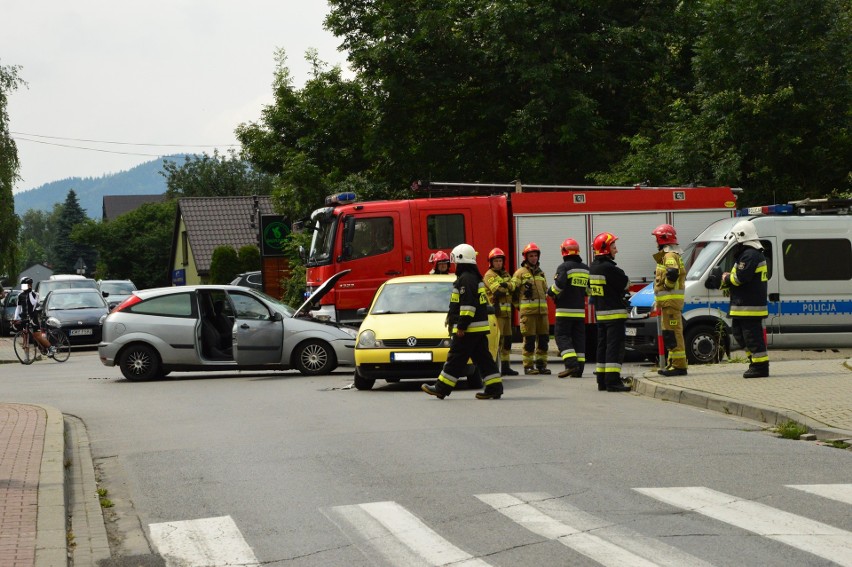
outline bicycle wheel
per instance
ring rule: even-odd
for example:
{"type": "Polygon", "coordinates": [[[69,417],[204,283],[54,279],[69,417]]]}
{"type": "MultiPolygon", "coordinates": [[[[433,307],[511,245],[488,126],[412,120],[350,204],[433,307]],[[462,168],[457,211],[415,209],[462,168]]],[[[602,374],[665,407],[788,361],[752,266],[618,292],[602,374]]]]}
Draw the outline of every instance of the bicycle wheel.
{"type": "Polygon", "coordinates": [[[34,362],[38,353],[37,346],[33,337],[30,336],[28,331],[18,331],[15,335],[13,340],[14,350],[17,357],[22,364],[28,365],[34,362]]]}
{"type": "Polygon", "coordinates": [[[51,345],[55,347],[55,352],[52,358],[57,362],[61,363],[66,361],[70,357],[71,349],[69,340],[65,332],[60,329],[50,329],[48,332],[51,345]]]}

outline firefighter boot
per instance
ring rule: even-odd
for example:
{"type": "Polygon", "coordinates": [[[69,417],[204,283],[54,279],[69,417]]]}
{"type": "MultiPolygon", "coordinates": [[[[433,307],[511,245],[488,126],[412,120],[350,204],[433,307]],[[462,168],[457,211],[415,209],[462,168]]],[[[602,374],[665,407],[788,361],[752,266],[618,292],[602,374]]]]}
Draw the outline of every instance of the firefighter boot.
{"type": "Polygon", "coordinates": [[[500,399],[503,393],[503,386],[501,382],[497,382],[499,383],[491,384],[485,387],[483,392],[477,392],[475,395],[476,399],[484,400],[491,399],[500,399]]]}
{"type": "Polygon", "coordinates": [[[597,383],[597,387],[598,391],[606,391],[606,387],[605,383],[604,374],[599,372],[595,373],[597,383]]]}
{"type": "Polygon", "coordinates": [[[506,376],[516,376],[520,374],[511,368],[508,360],[506,361],[502,361],[501,366],[501,375],[506,376]]]}
{"type": "Polygon", "coordinates": [[[659,370],[657,374],[668,377],[679,376],[687,376],[687,369],[680,368],[669,367],[659,370]]]}
{"type": "Polygon", "coordinates": [[[438,397],[439,399],[443,399],[447,396],[451,394],[452,388],[446,384],[440,381],[436,381],[434,385],[424,384],[421,386],[421,390],[430,395],[438,397]]]}
{"type": "Polygon", "coordinates": [[[551,370],[546,367],[546,362],[544,361],[540,361],[536,362],[536,369],[538,374],[547,375],[551,374],[551,370]]]}
{"type": "Polygon", "coordinates": [[[571,362],[565,361],[565,369],[559,372],[557,375],[560,378],[565,378],[575,376],[579,366],[576,362],[571,362]]]}
{"type": "Polygon", "coordinates": [[[578,363],[577,367],[573,373],[569,375],[570,377],[577,378],[582,378],[584,370],[584,366],[586,366],[582,363],[578,363]]]}
{"type": "Polygon", "coordinates": [[[744,374],[743,373],[743,378],[750,378],[769,377],[769,365],[768,361],[763,363],[751,364],[744,374]]]}
{"type": "Polygon", "coordinates": [[[605,378],[605,388],[607,392],[627,392],[631,391],[631,388],[623,383],[619,373],[608,373],[605,378]]]}
{"type": "Polygon", "coordinates": [[[534,367],[530,366],[525,366],[524,369],[524,374],[527,375],[537,375],[540,373],[538,369],[534,367]]]}

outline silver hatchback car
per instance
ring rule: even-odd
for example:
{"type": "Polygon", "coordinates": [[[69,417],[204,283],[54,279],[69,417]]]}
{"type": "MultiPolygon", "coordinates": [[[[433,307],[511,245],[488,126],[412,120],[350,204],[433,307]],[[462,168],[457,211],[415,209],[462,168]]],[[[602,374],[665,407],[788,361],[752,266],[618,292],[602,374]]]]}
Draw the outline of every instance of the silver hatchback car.
{"type": "Polygon", "coordinates": [[[259,291],[232,285],[203,285],[160,288],[137,291],[108,315],[103,325],[103,338],[98,347],[101,362],[107,366],[118,366],[126,379],[133,381],[157,379],[173,371],[226,370],[286,370],[294,368],[307,375],[327,374],[339,366],[354,366],[354,347],[357,330],[338,323],[312,320],[307,312],[349,269],[328,279],[297,311],[259,291]]]}

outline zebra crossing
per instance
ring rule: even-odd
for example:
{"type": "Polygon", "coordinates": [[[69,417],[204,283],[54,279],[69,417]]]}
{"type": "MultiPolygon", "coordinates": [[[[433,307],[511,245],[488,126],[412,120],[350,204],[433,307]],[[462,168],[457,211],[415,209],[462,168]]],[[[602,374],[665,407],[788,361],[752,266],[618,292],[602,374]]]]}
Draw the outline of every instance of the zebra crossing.
{"type": "MultiPolygon", "coordinates": [[[[545,541],[555,542],[565,547],[564,564],[575,564],[579,555],[584,557],[584,564],[596,564],[607,567],[706,567],[731,563],[717,557],[697,557],[667,542],[692,534],[674,534],[666,538],[649,536],[632,529],[623,520],[611,521],[569,504],[565,499],[542,492],[473,494],[470,506],[481,503],[514,526],[545,541]]],[[[696,487],[639,487],[631,489],[631,493],[645,497],[657,507],[661,503],[695,521],[716,522],[814,556],[810,564],[833,564],[852,567],[852,532],[817,520],[708,488],[696,487]]],[[[448,528],[442,523],[431,527],[414,512],[394,501],[378,501],[329,507],[319,510],[350,540],[360,553],[377,565],[487,567],[507,564],[505,558],[500,563],[500,552],[484,557],[465,549],[465,541],[453,541],[453,533],[440,533],[448,528]]],[[[209,528],[216,537],[205,538],[199,525],[176,522],[150,525],[151,536],[168,566],[233,564],[260,565],[229,517],[196,521],[211,521],[209,528]],[[215,547],[223,542],[231,548],[216,552],[215,547]]],[[[781,489],[845,505],[852,505],[852,484],[786,485],[781,489]]]]}

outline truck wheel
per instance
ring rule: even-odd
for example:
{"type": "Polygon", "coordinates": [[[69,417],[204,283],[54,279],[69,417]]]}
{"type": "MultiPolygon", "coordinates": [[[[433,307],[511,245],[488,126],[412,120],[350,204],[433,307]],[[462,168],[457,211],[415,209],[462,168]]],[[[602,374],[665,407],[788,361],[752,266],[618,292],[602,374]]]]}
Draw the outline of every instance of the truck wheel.
{"type": "Polygon", "coordinates": [[[369,379],[361,376],[356,368],[354,375],[354,384],[357,390],[370,390],[374,387],[375,379],[369,379]]]}
{"type": "Polygon", "coordinates": [[[724,356],[724,345],[720,345],[719,340],[719,335],[715,327],[710,325],[699,325],[692,328],[688,329],[685,335],[685,346],[688,362],[691,364],[704,364],[721,362],[724,356]]]}

